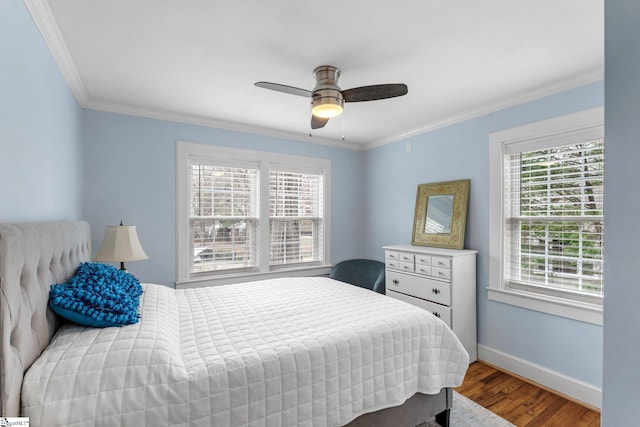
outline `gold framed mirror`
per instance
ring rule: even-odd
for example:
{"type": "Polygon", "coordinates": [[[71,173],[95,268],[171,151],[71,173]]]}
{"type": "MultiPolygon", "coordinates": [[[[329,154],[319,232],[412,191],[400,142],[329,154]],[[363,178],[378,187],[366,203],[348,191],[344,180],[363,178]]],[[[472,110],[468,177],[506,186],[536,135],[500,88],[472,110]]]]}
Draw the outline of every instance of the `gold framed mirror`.
{"type": "Polygon", "coordinates": [[[463,249],[465,233],[468,202],[470,186],[470,179],[424,184],[418,185],[416,200],[412,239],[412,245],[428,246],[458,249],[463,249]]]}

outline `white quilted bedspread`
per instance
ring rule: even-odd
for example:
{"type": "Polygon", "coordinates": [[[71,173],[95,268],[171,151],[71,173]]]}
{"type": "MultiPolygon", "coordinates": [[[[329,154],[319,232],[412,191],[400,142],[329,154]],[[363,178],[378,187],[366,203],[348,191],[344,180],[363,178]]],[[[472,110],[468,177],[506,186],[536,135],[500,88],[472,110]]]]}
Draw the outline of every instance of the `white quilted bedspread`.
{"type": "Polygon", "coordinates": [[[416,392],[435,394],[442,388],[460,386],[468,365],[468,355],[456,337],[445,324],[426,311],[376,293],[325,278],[290,278],[205,288],[182,290],[147,284],[141,303],[141,321],[137,324],[119,328],[95,329],[66,325],[26,374],[22,394],[23,415],[35,426],[336,426],[345,424],[364,413],[400,404],[416,392]]]}

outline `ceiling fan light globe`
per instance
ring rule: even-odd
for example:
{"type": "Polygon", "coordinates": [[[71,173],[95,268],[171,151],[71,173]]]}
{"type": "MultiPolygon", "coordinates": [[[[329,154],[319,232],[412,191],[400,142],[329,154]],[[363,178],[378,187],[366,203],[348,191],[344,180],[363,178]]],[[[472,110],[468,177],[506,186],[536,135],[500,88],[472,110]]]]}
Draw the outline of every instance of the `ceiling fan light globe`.
{"type": "Polygon", "coordinates": [[[312,110],[312,114],[317,117],[324,118],[333,118],[338,116],[343,113],[343,106],[336,104],[329,103],[327,104],[322,104],[313,106],[312,110]]]}
{"type": "Polygon", "coordinates": [[[319,89],[315,90],[311,104],[312,108],[312,114],[317,117],[330,119],[331,118],[336,117],[343,113],[344,100],[339,90],[332,88],[327,89],[319,89]]]}

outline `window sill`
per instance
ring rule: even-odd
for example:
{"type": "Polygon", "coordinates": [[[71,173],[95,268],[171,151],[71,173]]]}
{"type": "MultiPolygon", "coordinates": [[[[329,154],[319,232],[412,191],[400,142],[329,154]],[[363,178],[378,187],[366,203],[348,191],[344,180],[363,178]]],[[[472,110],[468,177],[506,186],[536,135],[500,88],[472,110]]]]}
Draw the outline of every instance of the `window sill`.
{"type": "Polygon", "coordinates": [[[302,267],[286,269],[281,269],[268,272],[233,274],[220,275],[175,281],[176,289],[196,288],[201,287],[222,285],[263,280],[281,277],[321,276],[328,275],[332,265],[323,265],[325,266],[302,267]]]}
{"type": "Polygon", "coordinates": [[[601,305],[565,300],[565,299],[518,290],[510,290],[488,287],[488,299],[491,300],[545,313],[567,318],[593,324],[599,325],[603,325],[603,309],[601,305]]]}

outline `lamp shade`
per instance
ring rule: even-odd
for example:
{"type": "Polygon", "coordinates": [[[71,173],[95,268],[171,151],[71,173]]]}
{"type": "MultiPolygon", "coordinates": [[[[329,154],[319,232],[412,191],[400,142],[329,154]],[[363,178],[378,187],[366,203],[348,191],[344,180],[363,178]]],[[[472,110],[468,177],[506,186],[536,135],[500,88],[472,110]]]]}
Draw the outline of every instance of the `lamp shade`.
{"type": "Polygon", "coordinates": [[[128,226],[120,225],[118,226],[108,226],[101,246],[94,258],[95,261],[104,262],[118,262],[143,260],[148,258],[141,245],[137,234],[135,226],[128,226]]]}

